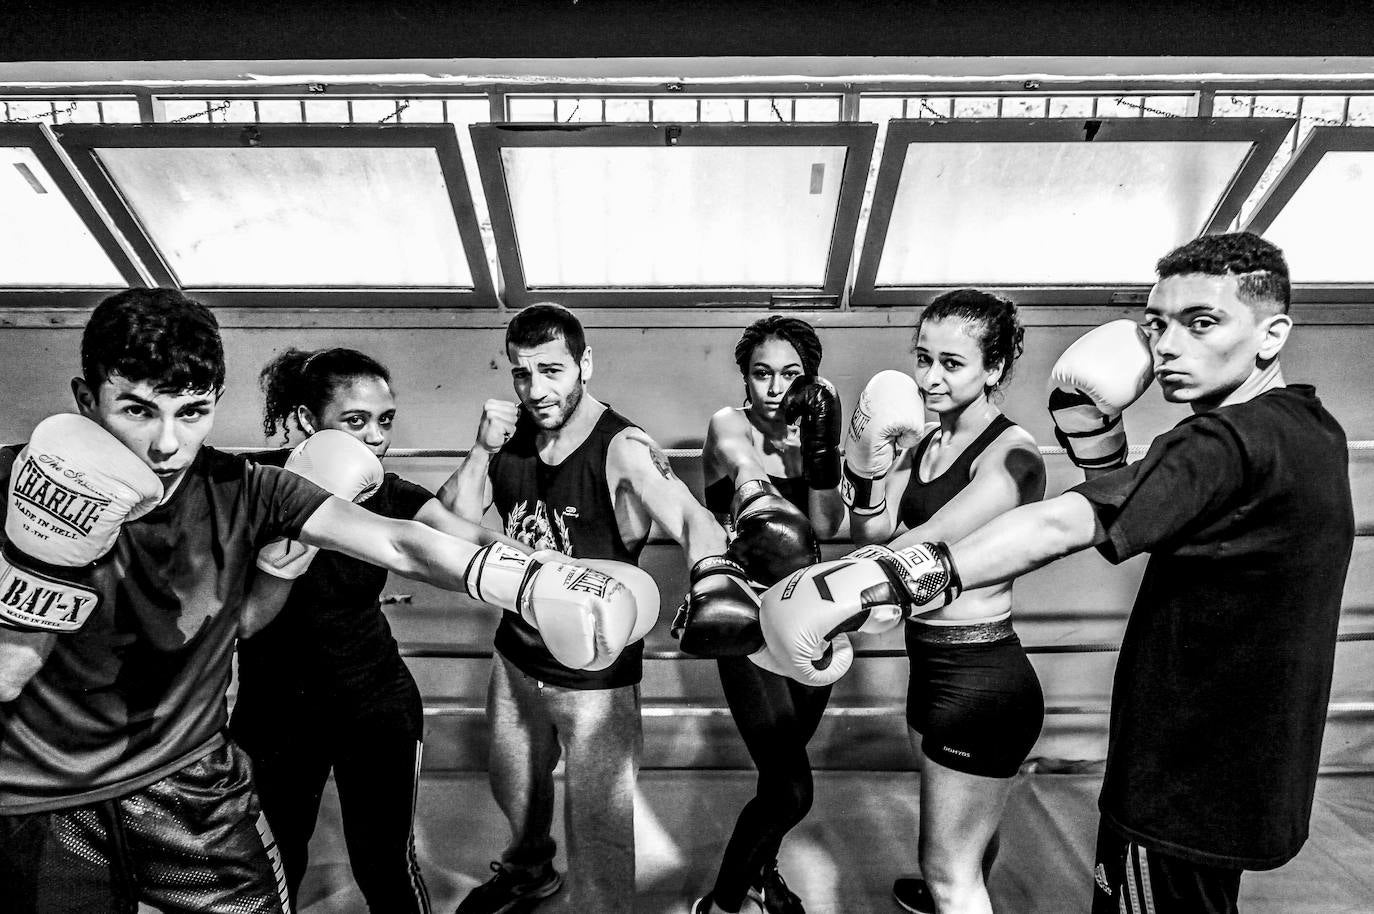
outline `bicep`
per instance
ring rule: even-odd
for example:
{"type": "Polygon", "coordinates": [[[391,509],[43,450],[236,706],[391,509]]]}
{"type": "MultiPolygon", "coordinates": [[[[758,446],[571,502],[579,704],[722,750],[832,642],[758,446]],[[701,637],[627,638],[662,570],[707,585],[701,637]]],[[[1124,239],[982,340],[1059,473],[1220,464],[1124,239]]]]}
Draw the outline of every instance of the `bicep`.
{"type": "MultiPolygon", "coordinates": [[[[714,532],[720,529],[714,518],[695,498],[685,484],[672,470],[665,455],[644,432],[636,431],[617,441],[613,447],[611,482],[614,489],[627,488],[639,504],[643,506],[652,521],[677,542],[684,545],[692,530],[702,533],[704,528],[714,532]]],[[[724,548],[724,533],[720,531],[720,549],[724,548]]]]}

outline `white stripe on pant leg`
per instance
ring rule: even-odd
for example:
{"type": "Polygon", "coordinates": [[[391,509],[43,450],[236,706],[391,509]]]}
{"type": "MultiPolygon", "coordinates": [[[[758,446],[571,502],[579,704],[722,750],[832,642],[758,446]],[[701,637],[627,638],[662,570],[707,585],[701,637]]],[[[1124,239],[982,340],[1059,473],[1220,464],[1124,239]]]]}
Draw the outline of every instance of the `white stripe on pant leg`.
{"type": "Polygon", "coordinates": [[[419,781],[422,760],[423,744],[422,740],[417,740],[412,785],[412,802],[409,833],[407,841],[407,869],[410,879],[411,888],[416,900],[418,909],[426,914],[431,912],[430,900],[420,872],[414,844],[414,827],[415,811],[417,806],[419,781]]]}
{"type": "Polygon", "coordinates": [[[277,885],[278,894],[283,914],[291,914],[292,910],[287,885],[287,881],[277,844],[264,813],[259,811],[256,822],[256,827],[265,852],[269,858],[277,885]]]}
{"type": "Polygon", "coordinates": [[[1154,902],[1147,853],[1146,849],[1138,846],[1137,850],[1139,857],[1142,894],[1145,905],[1145,914],[1155,914],[1156,909],[1154,902]]]}
{"type": "Polygon", "coordinates": [[[1129,900],[1129,909],[1132,914],[1143,914],[1139,896],[1138,880],[1136,870],[1137,863],[1136,846],[1128,842],[1125,861],[1125,883],[1129,900]]]}

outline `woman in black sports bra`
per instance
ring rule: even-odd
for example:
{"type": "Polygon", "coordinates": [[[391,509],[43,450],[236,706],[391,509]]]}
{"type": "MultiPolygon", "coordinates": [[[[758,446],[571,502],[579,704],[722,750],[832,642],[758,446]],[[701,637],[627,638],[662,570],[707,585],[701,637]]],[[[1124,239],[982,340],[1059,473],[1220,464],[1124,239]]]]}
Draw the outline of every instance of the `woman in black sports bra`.
{"type": "MultiPolygon", "coordinates": [[[[905,634],[910,666],[907,712],[910,735],[922,754],[920,864],[924,879],[897,879],[893,891],[898,904],[913,912],[992,912],[984,879],[996,852],[996,830],[1015,774],[1038,738],[1045,708],[1038,679],[1011,625],[1011,582],[968,591],[945,608],[907,621],[905,634]]],[[[915,379],[926,410],[937,418],[885,479],[888,508],[874,515],[850,514],[855,544],[882,542],[897,548],[925,541],[954,541],[1012,507],[1044,497],[1045,468],[1032,437],[1002,414],[995,401],[1022,349],[1023,332],[1014,303],[994,295],[966,288],[941,295],[925,309],[914,332],[915,379]]]]}
{"type": "MultiPolygon", "coordinates": [[[[758,771],[757,793],[739,814],[711,893],[693,905],[694,914],[732,913],[805,914],[801,900],[788,888],[777,870],[777,856],[784,835],[804,818],[812,803],[812,776],[806,749],[829,699],[830,686],[810,687],[761,668],[745,656],[717,659],[725,699],[758,771]]],[[[735,489],[748,480],[767,478],[782,497],[805,514],[818,538],[832,537],[845,515],[837,486],[807,479],[799,431],[782,416],[783,397],[794,383],[830,385],[817,377],[823,350],[812,326],[796,318],[776,314],[754,322],[743,333],[735,349],[736,362],[747,386],[744,406],[721,408],[710,421],[703,453],[706,505],[729,530],[735,489]]]]}

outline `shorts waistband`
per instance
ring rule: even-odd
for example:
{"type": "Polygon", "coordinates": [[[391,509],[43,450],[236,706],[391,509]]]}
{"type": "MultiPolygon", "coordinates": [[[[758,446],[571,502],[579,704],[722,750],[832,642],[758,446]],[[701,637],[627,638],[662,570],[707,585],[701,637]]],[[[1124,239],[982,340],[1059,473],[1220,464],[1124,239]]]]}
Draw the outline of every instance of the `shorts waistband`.
{"type": "Polygon", "coordinates": [[[954,623],[942,620],[923,621],[919,618],[912,619],[913,625],[910,630],[915,640],[925,644],[974,644],[998,642],[1016,637],[1009,613],[988,619],[954,623]]]}

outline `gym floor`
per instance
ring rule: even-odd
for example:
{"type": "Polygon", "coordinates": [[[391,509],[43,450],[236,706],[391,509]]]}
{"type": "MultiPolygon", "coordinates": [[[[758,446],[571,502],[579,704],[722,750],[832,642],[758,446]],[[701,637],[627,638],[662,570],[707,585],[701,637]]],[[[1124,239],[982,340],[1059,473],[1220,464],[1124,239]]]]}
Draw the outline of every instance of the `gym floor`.
{"type": "MultiPolygon", "coordinates": [[[[785,842],[779,868],[811,914],[898,914],[889,892],[892,877],[916,870],[916,839],[919,817],[919,775],[913,773],[817,771],[815,805],[809,817],[785,842]]],[[[1003,821],[1002,852],[989,884],[995,910],[1020,914],[1071,914],[1088,910],[1099,773],[1033,773],[1020,776],[1003,821]]],[[[736,814],[753,791],[753,774],[741,771],[653,770],[641,772],[636,813],[638,883],[637,910],[646,914],[687,914],[692,900],[710,888],[719,856],[736,814]]],[[[1369,914],[1374,903],[1374,774],[1335,774],[1319,780],[1309,842],[1298,857],[1280,870],[1245,875],[1240,908],[1247,914],[1369,914]]],[[[449,914],[469,889],[490,875],[488,863],[498,855],[509,833],[482,774],[425,774],[417,804],[417,848],[435,913],[449,914]]],[[[313,843],[310,870],[301,891],[300,914],[350,914],[367,910],[349,872],[338,818],[337,799],[330,786],[313,843]]],[[[540,914],[563,911],[557,895],[538,908],[540,914]]]]}

